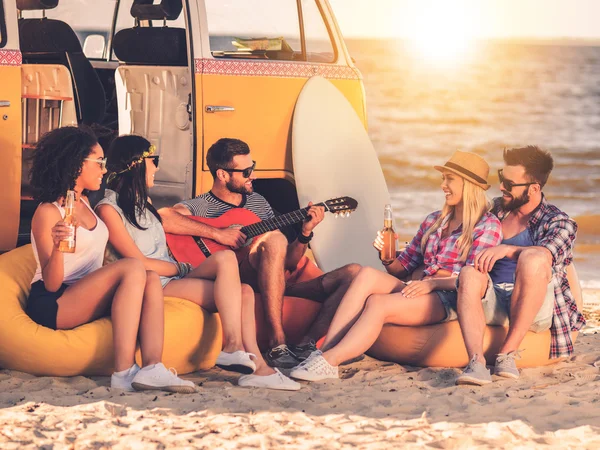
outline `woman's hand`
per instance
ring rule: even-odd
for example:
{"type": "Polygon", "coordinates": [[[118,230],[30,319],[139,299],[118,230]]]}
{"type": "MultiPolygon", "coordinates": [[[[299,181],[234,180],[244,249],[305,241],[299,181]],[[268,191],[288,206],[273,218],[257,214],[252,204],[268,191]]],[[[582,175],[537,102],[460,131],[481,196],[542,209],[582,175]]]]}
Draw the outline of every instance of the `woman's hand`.
{"type": "Polygon", "coordinates": [[[51,230],[51,234],[52,236],[54,247],[58,249],[61,241],[71,238],[74,234],[75,226],[66,224],[63,220],[59,220],[54,226],[51,230]]]}
{"type": "MultiPolygon", "coordinates": [[[[381,231],[378,231],[375,239],[373,243],[374,248],[379,252],[383,249],[384,243],[383,239],[383,235],[381,231]]],[[[397,233],[396,235],[395,233],[395,239],[397,242],[398,237],[397,233]]]]}
{"type": "Polygon", "coordinates": [[[434,285],[433,280],[428,280],[414,281],[415,280],[406,282],[407,285],[401,292],[404,297],[409,298],[413,298],[430,293],[434,290],[434,285]]]}

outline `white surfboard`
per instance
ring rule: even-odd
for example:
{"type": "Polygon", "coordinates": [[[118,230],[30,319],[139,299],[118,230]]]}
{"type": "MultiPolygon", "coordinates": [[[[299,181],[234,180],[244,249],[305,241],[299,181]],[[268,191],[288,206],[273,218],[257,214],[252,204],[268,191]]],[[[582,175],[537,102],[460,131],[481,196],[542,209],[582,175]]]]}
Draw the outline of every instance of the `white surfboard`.
{"type": "Polygon", "coordinates": [[[294,173],[299,201],[302,208],[310,201],[315,202],[339,196],[351,196],[358,201],[358,209],[348,217],[336,219],[328,213],[323,221],[315,230],[311,246],[316,262],[322,270],[329,271],[349,263],[356,263],[384,270],[372,243],[378,230],[383,229],[383,214],[385,204],[390,203],[389,193],[377,155],[362,123],[351,105],[342,94],[332,83],[321,77],[316,76],[309,79],[300,94],[294,112],[292,134],[292,146],[294,173]]]}

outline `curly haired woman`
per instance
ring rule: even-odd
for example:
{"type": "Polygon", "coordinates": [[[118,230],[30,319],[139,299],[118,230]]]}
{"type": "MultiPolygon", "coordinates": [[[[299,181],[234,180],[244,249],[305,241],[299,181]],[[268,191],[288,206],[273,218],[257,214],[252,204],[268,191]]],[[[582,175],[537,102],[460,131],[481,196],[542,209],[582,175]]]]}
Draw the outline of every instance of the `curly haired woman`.
{"type": "Polygon", "coordinates": [[[179,378],[161,363],[163,344],[163,294],[159,277],[155,272],[147,271],[139,261],[129,258],[101,267],[108,236],[107,227],[91,208],[86,193],[99,189],[106,169],[106,158],[94,135],[87,128],[63,127],[52,131],[43,136],[36,147],[31,174],[31,185],[34,190],[34,197],[39,203],[32,220],[31,241],[37,265],[27,305],[27,313],[38,324],[56,330],[71,329],[110,314],[113,326],[113,340],[115,355],[115,371],[111,378],[111,386],[129,391],[149,389],[186,393],[195,392],[194,383],[179,378]],[[59,242],[72,236],[73,230],[64,223],[64,198],[68,190],[74,190],[76,198],[74,210],[77,225],[75,229],[76,249],[74,253],[59,252],[59,242]],[[143,369],[133,362],[138,336],[142,353],[143,369]]]}

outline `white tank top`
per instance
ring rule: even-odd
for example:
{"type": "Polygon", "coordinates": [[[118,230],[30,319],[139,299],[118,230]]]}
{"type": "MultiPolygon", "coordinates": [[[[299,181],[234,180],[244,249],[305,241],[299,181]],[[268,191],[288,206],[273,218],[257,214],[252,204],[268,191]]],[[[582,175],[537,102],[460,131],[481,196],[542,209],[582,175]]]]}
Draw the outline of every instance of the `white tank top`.
{"type": "MultiPolygon", "coordinates": [[[[88,230],[80,226],[76,228],[76,251],[73,253],[64,253],[64,278],[63,283],[68,284],[72,284],[88,274],[102,267],[105,249],[108,239],[109,234],[106,226],[102,220],[96,215],[90,206],[86,201],[82,200],[95,217],[97,222],[96,226],[92,230],[88,230]]],[[[37,265],[35,274],[31,282],[32,284],[43,278],[37,249],[34,236],[32,231],[31,236],[31,241],[37,265]]],[[[65,215],[64,208],[56,202],[51,203],[59,209],[62,219],[65,215]]]]}

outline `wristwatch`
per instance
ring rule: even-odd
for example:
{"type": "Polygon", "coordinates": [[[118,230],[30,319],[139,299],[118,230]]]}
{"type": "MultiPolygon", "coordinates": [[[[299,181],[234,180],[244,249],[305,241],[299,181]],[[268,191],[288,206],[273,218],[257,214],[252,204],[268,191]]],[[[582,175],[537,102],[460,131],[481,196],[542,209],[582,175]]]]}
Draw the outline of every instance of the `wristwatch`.
{"type": "Polygon", "coordinates": [[[298,236],[297,239],[301,244],[308,244],[311,240],[313,238],[314,234],[312,231],[309,235],[310,236],[304,236],[301,232],[298,236]]]}

